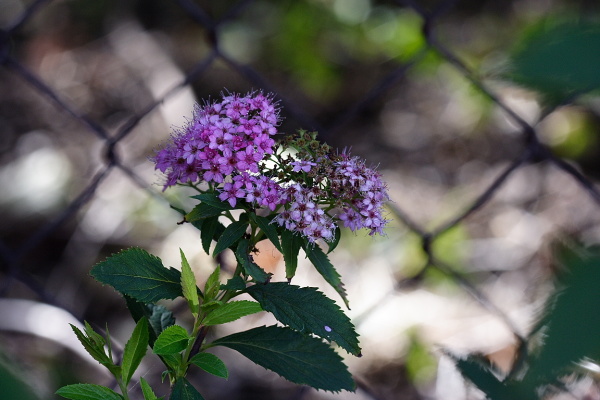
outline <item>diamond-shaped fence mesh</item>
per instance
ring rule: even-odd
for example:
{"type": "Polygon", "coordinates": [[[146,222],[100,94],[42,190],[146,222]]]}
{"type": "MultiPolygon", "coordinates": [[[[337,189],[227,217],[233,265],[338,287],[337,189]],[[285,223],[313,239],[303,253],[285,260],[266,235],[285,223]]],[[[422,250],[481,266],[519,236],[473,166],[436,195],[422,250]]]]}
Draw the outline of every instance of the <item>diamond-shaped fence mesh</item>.
{"type": "MultiPolygon", "coordinates": [[[[523,1],[500,2],[335,0],[315,1],[32,1],[7,0],[0,4],[0,183],[0,313],[0,349],[45,398],[60,385],[84,379],[105,385],[111,382],[77,352],[78,345],[68,327],[69,318],[112,326],[116,337],[132,328],[119,297],[109,289],[100,287],[87,275],[92,264],[129,245],[147,248],[176,266],[179,246],[196,260],[198,280],[203,280],[212,260],[202,255],[196,232],[181,225],[168,204],[186,204],[185,192],[161,191],[160,179],[148,159],[173,128],[183,124],[194,103],[228,90],[273,92],[283,108],[285,133],[301,128],[319,131],[320,138],[337,148],[348,147],[380,168],[390,188],[389,218],[393,220],[384,239],[344,233],[343,243],[332,258],[346,282],[365,357],[348,361],[359,385],[357,394],[340,394],[339,398],[467,398],[478,395],[467,388],[437,349],[441,346],[458,352],[482,352],[505,367],[524,338],[553,273],[549,247],[568,235],[590,244],[599,240],[600,193],[596,185],[600,110],[595,99],[561,107],[543,107],[531,93],[499,78],[509,51],[523,29],[557,11],[587,13],[586,3],[523,1]]],[[[223,383],[197,376],[219,398],[325,398],[322,393],[278,383],[235,358],[237,377],[223,383]]],[[[143,373],[161,379],[158,365],[145,365],[143,373]]],[[[321,282],[307,275],[305,283],[316,287],[321,282]]]]}

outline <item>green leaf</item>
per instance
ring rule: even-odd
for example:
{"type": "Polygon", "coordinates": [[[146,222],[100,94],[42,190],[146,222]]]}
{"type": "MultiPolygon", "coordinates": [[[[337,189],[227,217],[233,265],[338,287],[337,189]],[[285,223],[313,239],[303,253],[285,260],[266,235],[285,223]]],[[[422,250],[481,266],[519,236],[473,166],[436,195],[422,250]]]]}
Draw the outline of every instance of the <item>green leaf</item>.
{"type": "Polygon", "coordinates": [[[272,312],[276,319],[286,325],[301,332],[314,334],[330,341],[334,341],[340,346],[350,353],[359,356],[361,351],[353,324],[336,303],[315,288],[297,286],[279,282],[266,285],[253,285],[247,289],[247,293],[257,300],[265,311],[272,312]]]}
{"type": "Polygon", "coordinates": [[[189,342],[190,338],[186,330],[182,327],[178,325],[173,325],[164,330],[157,339],[153,348],[154,353],[160,355],[166,355],[179,353],[186,348],[189,342]]]}
{"type": "Polygon", "coordinates": [[[187,300],[191,311],[194,316],[197,316],[199,309],[199,304],[198,289],[196,285],[196,279],[190,266],[182,250],[180,248],[181,260],[182,258],[181,280],[181,284],[183,295],[187,300]]]}
{"type": "Polygon", "coordinates": [[[178,370],[178,369],[182,363],[182,356],[179,352],[175,354],[166,354],[160,355],[161,360],[162,360],[165,365],[170,370],[164,371],[163,372],[163,381],[165,376],[165,375],[169,373],[170,371],[174,371],[178,370]]]}
{"type": "Polygon", "coordinates": [[[304,242],[303,244],[303,248],[307,256],[316,269],[332,287],[336,290],[343,300],[347,308],[350,308],[344,287],[339,275],[329,260],[327,256],[318,245],[304,242]]]}
{"type": "Polygon", "coordinates": [[[284,259],[286,270],[286,277],[289,281],[294,277],[296,272],[298,261],[298,254],[304,240],[300,235],[296,235],[290,230],[285,229],[282,231],[281,238],[282,252],[284,259]]]}
{"type": "Polygon", "coordinates": [[[168,327],[175,324],[175,319],[171,311],[161,305],[151,304],[144,304],[128,296],[124,296],[126,301],[127,306],[136,324],[141,318],[146,317],[149,323],[149,344],[152,348],[155,341],[162,331],[168,327]]]}
{"type": "Polygon", "coordinates": [[[274,326],[267,327],[263,326],[246,331],[233,334],[214,341],[211,345],[216,346],[224,346],[236,350],[255,363],[275,372],[292,382],[299,384],[305,384],[315,388],[329,391],[354,390],[355,386],[351,376],[339,355],[329,346],[320,340],[291,329],[274,326]]]}
{"type": "MultiPolygon", "coordinates": [[[[195,227],[200,230],[202,229],[203,221],[204,223],[205,219],[200,219],[198,220],[192,221],[191,224],[195,227]]],[[[186,222],[185,217],[187,213],[185,210],[179,208],[172,205],[169,207],[171,208],[178,212],[182,215],[184,216],[184,222],[185,220],[186,222]]]]}
{"type": "Polygon", "coordinates": [[[281,253],[282,249],[279,239],[279,236],[275,227],[271,222],[272,219],[265,217],[259,216],[254,213],[250,213],[250,219],[264,232],[266,236],[281,253]]]}
{"type": "MultiPolygon", "coordinates": [[[[104,365],[112,364],[112,360],[110,360],[106,353],[104,349],[104,345],[105,343],[103,337],[101,342],[97,339],[93,340],[87,336],[78,328],[70,323],[71,327],[79,341],[80,341],[84,348],[95,360],[104,365]]],[[[91,331],[91,327],[85,321],[86,327],[86,331],[88,331],[88,326],[91,331]]]]}
{"type": "Polygon", "coordinates": [[[185,221],[190,222],[194,222],[199,220],[213,217],[221,215],[223,210],[212,206],[207,203],[200,203],[192,209],[189,213],[185,215],[185,221]]]}
{"type": "Polygon", "coordinates": [[[177,207],[171,204],[170,207],[172,209],[176,211],[182,215],[185,216],[187,213],[184,209],[177,207]]]}
{"type": "Polygon", "coordinates": [[[230,279],[229,279],[225,285],[221,285],[220,288],[222,290],[232,290],[236,291],[239,290],[243,290],[246,288],[246,284],[243,278],[242,278],[238,275],[237,275],[230,279]]]}
{"type": "Polygon", "coordinates": [[[553,23],[549,22],[539,26],[524,38],[512,55],[508,78],[515,82],[540,92],[552,103],[559,104],[576,95],[588,92],[600,88],[600,50],[600,24],[587,22],[583,23],[553,23]]]}
{"type": "Polygon", "coordinates": [[[219,194],[215,192],[211,192],[207,193],[203,193],[198,195],[192,196],[192,198],[199,200],[203,203],[210,205],[211,207],[225,211],[234,209],[227,201],[223,201],[219,198],[219,194]]]}
{"type": "Polygon", "coordinates": [[[334,237],[333,241],[329,242],[328,243],[328,250],[327,254],[331,253],[338,245],[341,239],[341,231],[340,227],[336,225],[336,227],[334,233],[334,237]]]}
{"type": "Polygon", "coordinates": [[[144,398],[144,400],[158,400],[158,399],[150,386],[146,380],[142,377],[140,377],[140,384],[144,398]]]}
{"type": "Polygon", "coordinates": [[[202,322],[207,326],[223,324],[236,320],[244,316],[263,311],[259,303],[247,300],[243,300],[239,301],[235,301],[226,303],[210,312],[202,322]]]}
{"type": "Polygon", "coordinates": [[[210,353],[203,352],[195,355],[189,362],[197,366],[203,370],[216,376],[224,378],[228,378],[228,371],[223,361],[216,356],[210,353]]]}
{"type": "Polygon", "coordinates": [[[169,400],[204,400],[200,394],[191,384],[186,378],[182,378],[177,381],[173,387],[169,400]]]}
{"type": "Polygon", "coordinates": [[[267,282],[270,278],[271,274],[267,273],[255,263],[249,253],[249,241],[246,239],[241,239],[238,244],[235,254],[238,261],[244,269],[245,273],[251,276],[256,282],[263,283],[267,282]]]}
{"type": "Polygon", "coordinates": [[[110,285],[123,294],[130,296],[143,303],[153,303],[161,299],[173,299],[182,295],[180,280],[180,272],[174,269],[168,269],[164,267],[160,259],[139,248],[130,248],[112,256],[94,266],[91,272],[92,276],[101,283],[110,285]]]}
{"type": "Polygon", "coordinates": [[[217,266],[213,272],[209,276],[205,284],[204,290],[205,294],[205,301],[210,301],[216,298],[220,289],[220,266],[217,266]]]}
{"type": "Polygon", "coordinates": [[[148,320],[143,316],[138,322],[125,346],[123,354],[123,358],[121,366],[122,370],[122,379],[125,385],[129,383],[134,372],[141,362],[147,351],[149,340],[148,320]]]}
{"type": "Polygon", "coordinates": [[[220,217],[216,216],[215,217],[207,218],[202,226],[201,231],[201,239],[203,248],[206,253],[210,255],[210,246],[213,239],[218,239],[224,231],[225,227],[220,223],[218,219],[220,217]]]}
{"type": "Polygon", "coordinates": [[[222,234],[218,240],[214,250],[212,256],[215,257],[220,253],[226,249],[234,245],[245,233],[248,226],[248,222],[236,221],[227,226],[225,230],[222,234]]]}
{"type": "Polygon", "coordinates": [[[103,386],[91,384],[74,384],[61,387],[57,392],[55,393],[67,399],[78,400],[123,400],[123,397],[119,394],[108,388],[103,386]]]}
{"type": "Polygon", "coordinates": [[[223,301],[213,300],[209,301],[205,301],[201,306],[202,311],[206,314],[210,313],[213,310],[223,305],[224,303],[223,301]]]}
{"type": "Polygon", "coordinates": [[[87,337],[97,348],[102,349],[106,343],[106,339],[96,332],[94,330],[91,326],[87,321],[84,321],[84,326],[85,334],[87,337]]]}

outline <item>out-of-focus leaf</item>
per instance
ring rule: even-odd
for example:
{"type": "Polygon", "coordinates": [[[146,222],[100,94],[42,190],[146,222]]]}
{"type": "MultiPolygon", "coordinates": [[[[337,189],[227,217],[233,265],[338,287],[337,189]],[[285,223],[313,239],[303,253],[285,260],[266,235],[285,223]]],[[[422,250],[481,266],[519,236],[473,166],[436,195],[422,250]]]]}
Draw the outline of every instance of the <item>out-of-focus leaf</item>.
{"type": "Polygon", "coordinates": [[[214,341],[211,345],[219,345],[234,349],[257,364],[275,372],[294,383],[308,385],[318,389],[336,392],[343,390],[353,391],[355,386],[354,382],[340,356],[329,346],[319,339],[288,328],[273,326],[268,327],[264,326],[233,334],[214,341]]]}
{"type": "Polygon", "coordinates": [[[330,341],[334,341],[351,354],[360,355],[360,349],[356,332],[352,323],[336,303],[314,288],[308,287],[301,287],[284,283],[270,283],[266,285],[254,285],[248,288],[247,292],[260,303],[265,310],[273,313],[277,320],[286,325],[301,332],[314,334],[330,341]]]}
{"type": "Polygon", "coordinates": [[[407,353],[404,357],[404,361],[406,366],[406,371],[408,376],[411,381],[420,386],[429,384],[434,380],[436,375],[437,359],[432,351],[431,346],[422,341],[419,334],[415,331],[408,334],[410,340],[407,353]]]}
{"type": "Polygon", "coordinates": [[[538,91],[544,95],[546,99],[552,103],[560,103],[576,95],[588,92],[600,88],[600,50],[600,24],[584,23],[567,23],[543,25],[525,37],[511,57],[511,64],[508,77],[517,83],[538,91]]]}
{"type": "Polygon", "coordinates": [[[173,299],[183,295],[180,283],[180,272],[172,268],[165,268],[160,259],[139,248],[130,248],[114,255],[95,265],[91,271],[91,275],[99,282],[110,285],[123,294],[130,296],[143,303],[153,303],[162,299],[173,299]]]}
{"type": "Polygon", "coordinates": [[[558,288],[548,301],[541,318],[534,331],[541,336],[542,344],[540,349],[529,359],[529,367],[523,381],[538,384],[545,384],[554,382],[557,378],[571,372],[577,362],[582,361],[585,357],[600,364],[600,347],[598,340],[600,336],[600,319],[594,315],[600,308],[600,256],[599,252],[586,254],[581,249],[581,254],[571,250],[567,250],[559,258],[564,270],[559,276],[558,288]]]}
{"type": "Polygon", "coordinates": [[[463,376],[475,385],[479,389],[485,393],[490,400],[508,400],[508,390],[504,384],[495,376],[489,364],[484,358],[477,355],[470,355],[469,357],[462,359],[448,353],[445,353],[453,359],[457,368],[463,376]]]}
{"type": "Polygon", "coordinates": [[[319,45],[322,38],[332,31],[334,26],[339,26],[334,16],[322,3],[314,2],[295,1],[287,5],[279,20],[278,34],[273,39],[274,48],[272,52],[276,60],[283,64],[283,68],[291,73],[291,79],[298,81],[305,91],[316,97],[322,98],[329,94],[336,88],[339,81],[339,76],[331,61],[327,59],[328,54],[319,45]]]}
{"type": "Polygon", "coordinates": [[[7,399],[30,400],[39,400],[38,396],[36,396],[31,388],[24,380],[25,374],[15,365],[18,363],[13,363],[12,360],[6,359],[0,352],[0,386],[3,395],[7,399]]]}

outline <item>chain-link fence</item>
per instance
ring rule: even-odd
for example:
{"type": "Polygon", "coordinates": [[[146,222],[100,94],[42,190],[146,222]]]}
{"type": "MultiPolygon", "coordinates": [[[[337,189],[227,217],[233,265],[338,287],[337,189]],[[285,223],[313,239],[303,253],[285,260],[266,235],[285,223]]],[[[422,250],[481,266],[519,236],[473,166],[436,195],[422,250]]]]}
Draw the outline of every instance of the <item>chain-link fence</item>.
{"type": "MultiPolygon", "coordinates": [[[[566,233],[589,243],[597,242],[600,195],[592,177],[598,173],[596,139],[577,132],[598,132],[599,107],[592,99],[574,106],[542,108],[530,93],[495,78],[494,68],[501,65],[519,30],[557,10],[583,13],[593,11],[593,5],[532,1],[496,2],[330,1],[148,2],[8,1],[0,5],[1,23],[0,116],[2,172],[0,241],[3,351],[40,378],[37,390],[45,394],[75,378],[57,367],[75,356],[42,349],[47,338],[63,337],[52,328],[62,309],[77,319],[123,326],[120,299],[98,286],[86,275],[92,265],[112,252],[131,245],[155,249],[162,257],[185,245],[198,251],[195,233],[176,226],[177,214],[169,210],[169,203],[186,203],[181,193],[162,193],[148,156],[191,111],[193,102],[225,90],[275,92],[284,110],[283,132],[301,128],[317,130],[320,138],[337,147],[348,147],[378,165],[390,184],[390,217],[394,220],[386,238],[371,242],[360,236],[345,235],[350,243],[334,260],[348,284],[353,316],[362,337],[366,357],[351,364],[360,387],[355,398],[466,398],[474,393],[447,392],[450,373],[431,345],[441,344],[457,351],[482,351],[504,364],[524,341],[535,305],[543,298],[552,272],[546,246],[566,233]],[[48,305],[42,316],[32,307],[48,305]]],[[[287,387],[284,392],[258,392],[258,384],[228,382],[241,393],[253,393],[256,398],[323,398],[312,391],[287,387]]]]}

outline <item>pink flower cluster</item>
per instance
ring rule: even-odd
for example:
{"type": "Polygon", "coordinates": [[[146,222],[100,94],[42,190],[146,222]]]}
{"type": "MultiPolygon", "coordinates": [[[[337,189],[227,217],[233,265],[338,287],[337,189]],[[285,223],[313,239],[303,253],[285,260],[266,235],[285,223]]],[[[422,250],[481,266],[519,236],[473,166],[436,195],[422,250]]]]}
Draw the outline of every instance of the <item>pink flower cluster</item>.
{"type": "Polygon", "coordinates": [[[316,188],[306,188],[299,184],[295,184],[287,188],[286,192],[288,197],[288,201],[285,206],[285,209],[275,218],[275,222],[289,230],[297,232],[309,239],[312,243],[320,238],[330,242],[334,237],[336,226],[332,218],[328,216],[322,208],[319,208],[319,194],[320,190],[316,188]]]}
{"type": "Polygon", "coordinates": [[[368,167],[357,157],[351,157],[346,154],[342,154],[343,160],[335,163],[336,168],[330,179],[333,194],[343,202],[342,211],[337,217],[343,222],[344,226],[354,231],[359,229],[366,228],[370,230],[369,234],[383,234],[383,229],[388,221],[382,216],[383,204],[389,199],[386,187],[379,173],[368,167]]]}
{"type": "Polygon", "coordinates": [[[164,189],[179,183],[194,183],[198,181],[214,182],[218,184],[224,182],[226,176],[246,172],[259,173],[259,163],[267,154],[272,154],[275,143],[271,136],[277,133],[277,126],[279,122],[279,111],[271,96],[266,96],[261,93],[250,93],[243,97],[238,94],[224,95],[222,101],[196,108],[192,119],[188,125],[174,134],[168,144],[155,155],[156,168],[167,175],[164,189]]]}
{"type": "MultiPolygon", "coordinates": [[[[351,157],[346,153],[342,153],[339,157],[342,161],[335,161],[327,174],[319,179],[323,184],[323,188],[316,187],[306,188],[299,184],[294,185],[287,189],[288,201],[284,203],[285,209],[273,220],[278,224],[290,230],[298,232],[313,242],[318,239],[332,240],[334,236],[336,227],[335,220],[341,221],[344,226],[354,231],[364,228],[369,229],[369,235],[383,234],[383,229],[388,222],[383,215],[383,203],[388,200],[386,185],[376,171],[368,167],[357,157],[351,157]],[[334,216],[325,212],[319,205],[335,206],[329,212],[334,216]]],[[[319,164],[304,160],[291,162],[294,172],[308,172],[319,164]]]]}
{"type": "Polygon", "coordinates": [[[227,201],[233,207],[235,207],[238,199],[242,199],[251,204],[261,207],[269,208],[272,212],[281,204],[287,202],[287,195],[280,185],[271,178],[263,175],[253,175],[243,171],[241,174],[233,177],[231,182],[225,183],[219,197],[223,201],[227,201]]]}
{"type": "Polygon", "coordinates": [[[184,184],[202,181],[211,183],[211,188],[218,191],[220,199],[236,208],[239,200],[255,208],[265,208],[278,213],[273,220],[275,224],[302,235],[312,242],[322,239],[328,241],[334,240],[337,221],[353,231],[363,228],[369,229],[371,234],[383,234],[383,229],[388,221],[382,216],[383,203],[388,200],[386,187],[378,173],[364,164],[358,157],[352,157],[347,153],[333,155],[328,151],[319,155],[306,151],[300,159],[284,158],[274,152],[275,142],[272,138],[280,121],[279,111],[271,96],[266,96],[261,93],[250,93],[244,96],[233,94],[224,96],[222,101],[196,107],[192,120],[183,128],[175,133],[165,147],[157,152],[154,159],[157,169],[166,174],[165,188],[180,183],[184,184]],[[260,162],[269,158],[276,163],[274,169],[268,169],[260,162]]]}

